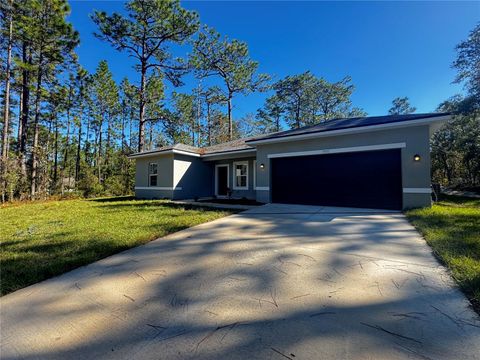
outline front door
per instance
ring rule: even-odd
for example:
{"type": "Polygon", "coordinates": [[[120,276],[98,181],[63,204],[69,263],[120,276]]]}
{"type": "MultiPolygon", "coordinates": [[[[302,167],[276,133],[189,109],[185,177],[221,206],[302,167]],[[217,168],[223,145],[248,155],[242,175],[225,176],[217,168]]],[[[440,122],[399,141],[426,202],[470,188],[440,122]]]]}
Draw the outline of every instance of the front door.
{"type": "Polygon", "coordinates": [[[216,171],[216,195],[219,196],[227,196],[228,194],[228,165],[222,166],[224,165],[220,166],[217,166],[216,171]]]}

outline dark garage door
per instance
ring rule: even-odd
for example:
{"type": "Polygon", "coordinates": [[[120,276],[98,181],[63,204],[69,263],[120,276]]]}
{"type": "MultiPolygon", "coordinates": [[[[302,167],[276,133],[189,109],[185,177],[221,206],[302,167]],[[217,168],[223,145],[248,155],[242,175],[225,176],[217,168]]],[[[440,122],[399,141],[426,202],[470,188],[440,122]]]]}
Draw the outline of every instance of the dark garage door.
{"type": "Polygon", "coordinates": [[[373,208],[398,210],[402,208],[401,161],[400,149],[387,150],[306,156],[278,158],[271,159],[271,178],[272,202],[281,203],[373,208]]]}

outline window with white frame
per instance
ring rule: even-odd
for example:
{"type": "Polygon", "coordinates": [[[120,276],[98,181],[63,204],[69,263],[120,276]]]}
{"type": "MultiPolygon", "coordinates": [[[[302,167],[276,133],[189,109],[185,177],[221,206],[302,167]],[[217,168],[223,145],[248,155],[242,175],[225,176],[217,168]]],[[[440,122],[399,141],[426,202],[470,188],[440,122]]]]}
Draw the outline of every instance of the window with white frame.
{"type": "Polygon", "coordinates": [[[157,186],[158,174],[158,164],[156,163],[149,163],[149,186],[153,187],[157,186]]]}
{"type": "Polygon", "coordinates": [[[234,165],[234,184],[233,189],[236,190],[247,190],[248,188],[248,161],[243,161],[239,162],[234,162],[233,167],[234,165]]]}
{"type": "Polygon", "coordinates": [[[255,190],[256,186],[256,175],[257,169],[256,171],[257,162],[255,159],[253,162],[253,190],[255,190]]]}

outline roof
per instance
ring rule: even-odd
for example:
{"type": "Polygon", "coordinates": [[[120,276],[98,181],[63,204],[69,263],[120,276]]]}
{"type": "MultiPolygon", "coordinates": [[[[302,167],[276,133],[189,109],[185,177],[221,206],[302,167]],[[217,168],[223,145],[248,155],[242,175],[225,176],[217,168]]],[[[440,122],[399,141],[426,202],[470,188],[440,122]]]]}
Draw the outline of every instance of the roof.
{"type": "Polygon", "coordinates": [[[211,155],[223,153],[228,152],[233,152],[243,150],[255,150],[255,148],[245,143],[248,140],[253,139],[251,136],[250,138],[246,138],[234,140],[227,142],[206,147],[201,148],[183,144],[179,143],[173,145],[157,148],[152,150],[135,153],[129,156],[133,158],[142,156],[146,156],[161,153],[190,153],[197,156],[206,155],[211,155]]]}
{"type": "Polygon", "coordinates": [[[423,119],[443,117],[451,114],[449,113],[425,113],[421,114],[393,115],[346,118],[341,118],[325,121],[315,125],[302,127],[301,128],[278,132],[249,139],[247,142],[263,141],[269,139],[278,139],[293,136],[310,134],[338,130],[355,128],[378,125],[388,124],[423,119]]]}
{"type": "Polygon", "coordinates": [[[181,151],[182,152],[186,152],[194,154],[200,155],[199,148],[193,146],[187,145],[180,143],[176,144],[162,147],[146,151],[140,152],[135,153],[130,155],[129,157],[134,157],[152,154],[160,153],[164,152],[167,153],[172,152],[175,150],[181,151]]]}
{"type": "Polygon", "coordinates": [[[223,152],[228,152],[242,150],[246,150],[250,149],[253,150],[254,148],[245,142],[255,138],[253,137],[248,137],[250,138],[245,138],[234,140],[227,142],[218,144],[203,148],[202,154],[213,154],[223,152]]]}
{"type": "Polygon", "coordinates": [[[451,113],[424,113],[422,114],[394,115],[347,118],[342,118],[325,121],[315,125],[302,127],[301,128],[273,133],[262,136],[239,139],[206,147],[196,147],[179,143],[173,145],[133,154],[128,157],[133,158],[147,156],[160,153],[175,153],[190,154],[194,156],[202,156],[228,153],[238,151],[255,150],[254,143],[269,140],[273,141],[301,135],[329,132],[330,131],[365,127],[379,125],[398,123],[416,120],[445,117],[451,113]]]}

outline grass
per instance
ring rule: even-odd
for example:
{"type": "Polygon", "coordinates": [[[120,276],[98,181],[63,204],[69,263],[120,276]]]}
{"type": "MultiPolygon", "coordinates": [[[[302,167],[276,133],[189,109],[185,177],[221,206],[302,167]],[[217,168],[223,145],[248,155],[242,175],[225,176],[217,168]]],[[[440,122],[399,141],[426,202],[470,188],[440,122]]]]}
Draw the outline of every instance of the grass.
{"type": "Polygon", "coordinates": [[[428,208],[410,210],[406,214],[409,219],[424,237],[440,260],[447,265],[460,287],[471,301],[475,309],[480,313],[480,199],[475,199],[452,196],[444,196],[441,201],[428,208]]]}
{"type": "Polygon", "coordinates": [[[2,295],[95,261],[126,249],[140,245],[162,236],[202,223],[214,220],[233,213],[229,211],[214,210],[176,205],[160,200],[135,200],[130,197],[86,200],[53,201],[38,203],[13,204],[0,208],[0,274],[1,278],[0,293],[2,295]]]}

